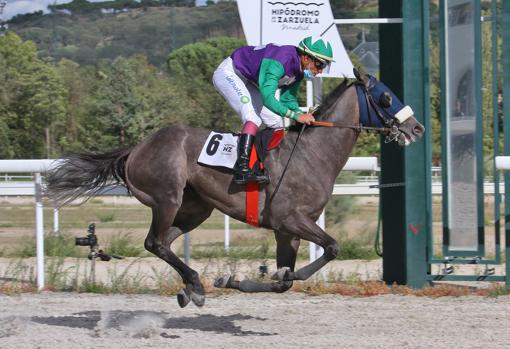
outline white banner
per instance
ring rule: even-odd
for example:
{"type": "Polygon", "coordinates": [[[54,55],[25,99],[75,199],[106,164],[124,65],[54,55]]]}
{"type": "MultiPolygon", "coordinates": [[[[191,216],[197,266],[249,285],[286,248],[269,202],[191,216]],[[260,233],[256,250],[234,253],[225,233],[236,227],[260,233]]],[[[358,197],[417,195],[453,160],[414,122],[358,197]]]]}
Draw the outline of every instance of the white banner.
{"type": "MultiPolygon", "coordinates": [[[[271,43],[283,45],[297,45],[302,39],[308,36],[319,36],[329,27],[333,24],[334,18],[328,0],[302,0],[288,1],[266,0],[237,0],[240,15],[244,32],[249,45],[256,46],[271,43]]],[[[322,36],[332,44],[335,61],[332,65],[329,73],[322,76],[337,77],[347,76],[354,79],[352,63],[348,56],[335,24],[322,36]]]]}

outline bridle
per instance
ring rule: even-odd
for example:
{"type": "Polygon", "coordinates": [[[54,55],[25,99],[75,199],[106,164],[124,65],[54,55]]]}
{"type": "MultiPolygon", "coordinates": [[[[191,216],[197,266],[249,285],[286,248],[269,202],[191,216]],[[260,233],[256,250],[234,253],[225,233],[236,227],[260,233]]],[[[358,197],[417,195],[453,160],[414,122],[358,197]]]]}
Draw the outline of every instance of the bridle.
{"type": "Polygon", "coordinates": [[[379,104],[374,100],[371,90],[375,85],[367,86],[358,71],[354,71],[357,79],[354,83],[358,97],[358,103],[360,107],[360,120],[363,116],[365,109],[368,120],[368,124],[374,125],[372,114],[376,114],[377,122],[383,126],[364,126],[361,121],[357,125],[352,124],[338,123],[334,122],[316,121],[312,122],[311,126],[322,127],[332,127],[353,129],[359,132],[364,131],[369,132],[373,132],[386,135],[384,142],[389,143],[396,140],[401,145],[405,145],[405,137],[402,137],[403,133],[398,127],[398,123],[395,120],[394,116],[390,115],[384,108],[391,106],[392,98],[388,92],[383,92],[380,97],[379,104]],[[382,115],[387,113],[387,116],[382,115]],[[380,104],[384,105],[382,108],[380,104]]]}
{"type": "MultiPolygon", "coordinates": [[[[331,127],[352,129],[360,133],[361,131],[374,132],[382,134],[386,134],[385,143],[396,141],[401,145],[405,145],[405,137],[402,137],[403,133],[398,127],[393,116],[389,115],[389,119],[383,116],[381,111],[388,113],[375,102],[370,91],[374,86],[366,86],[358,71],[354,70],[355,75],[357,79],[354,83],[358,97],[358,104],[361,100],[359,90],[361,90],[368,110],[373,109],[378,119],[384,126],[364,126],[360,121],[357,125],[333,122],[321,121],[313,121],[311,124],[312,127],[331,127]]],[[[307,126],[306,124],[302,124],[288,160],[285,166],[274,190],[269,199],[270,204],[278,191],[300,138],[307,126]]],[[[381,94],[380,101],[384,106],[391,106],[391,95],[386,91],[381,94]]],[[[371,112],[368,112],[368,120],[372,124],[371,112]]],[[[397,184],[390,184],[393,186],[400,186],[401,182],[397,184]]],[[[361,107],[360,105],[360,120],[361,118],[361,107]]],[[[315,110],[311,111],[313,115],[315,110]]]]}

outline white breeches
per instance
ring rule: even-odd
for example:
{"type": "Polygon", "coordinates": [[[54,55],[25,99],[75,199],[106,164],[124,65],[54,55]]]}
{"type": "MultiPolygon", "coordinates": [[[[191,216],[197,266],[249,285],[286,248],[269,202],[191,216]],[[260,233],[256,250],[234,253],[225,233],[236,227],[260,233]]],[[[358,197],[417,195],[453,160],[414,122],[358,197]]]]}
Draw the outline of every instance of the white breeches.
{"type": "Polygon", "coordinates": [[[261,95],[257,87],[246,79],[235,72],[232,59],[229,57],[222,62],[213,74],[213,84],[218,91],[225,99],[229,104],[241,117],[243,124],[249,121],[254,123],[259,127],[263,122],[267,127],[274,128],[279,128],[284,127],[284,119],[267,108],[263,106],[261,95]]]}

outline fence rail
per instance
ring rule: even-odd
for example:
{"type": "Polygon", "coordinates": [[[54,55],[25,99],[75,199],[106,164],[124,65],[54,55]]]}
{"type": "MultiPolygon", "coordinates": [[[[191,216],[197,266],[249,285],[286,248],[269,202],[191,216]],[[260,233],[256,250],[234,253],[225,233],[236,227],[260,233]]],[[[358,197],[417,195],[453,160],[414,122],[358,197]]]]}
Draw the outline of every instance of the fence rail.
{"type": "MultiPolygon", "coordinates": [[[[335,184],[332,193],[334,195],[379,196],[378,180],[377,177],[364,177],[358,178],[356,183],[344,184],[335,184]]],[[[0,181],[0,196],[35,196],[35,182],[31,181],[0,181]]],[[[117,185],[112,185],[102,190],[97,196],[122,196],[127,195],[127,191],[123,186],[117,185]]],[[[495,185],[491,182],[484,182],[484,194],[489,195],[493,195],[495,191],[495,185]]],[[[432,184],[432,195],[442,195],[442,183],[435,181],[432,184]]],[[[504,193],[504,183],[500,183],[500,193],[504,193]]]]}

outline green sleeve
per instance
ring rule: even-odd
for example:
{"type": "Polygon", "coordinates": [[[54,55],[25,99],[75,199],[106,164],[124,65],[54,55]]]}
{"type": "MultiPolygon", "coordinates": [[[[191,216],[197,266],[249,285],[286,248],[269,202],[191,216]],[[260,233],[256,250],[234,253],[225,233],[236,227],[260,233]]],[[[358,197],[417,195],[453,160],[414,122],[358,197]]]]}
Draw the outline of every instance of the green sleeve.
{"type": "Polygon", "coordinates": [[[300,110],[299,104],[297,100],[297,96],[301,82],[302,81],[298,81],[296,82],[286,89],[282,91],[280,98],[280,102],[287,106],[290,110],[300,113],[301,113],[301,108],[300,110]]]}
{"type": "Polygon", "coordinates": [[[283,65],[279,62],[275,60],[266,58],[262,60],[260,69],[258,82],[260,91],[262,98],[263,105],[275,113],[283,117],[293,118],[293,119],[297,120],[298,113],[292,110],[285,104],[275,98],[275,94],[278,87],[278,80],[284,76],[285,72],[283,65]]]}

